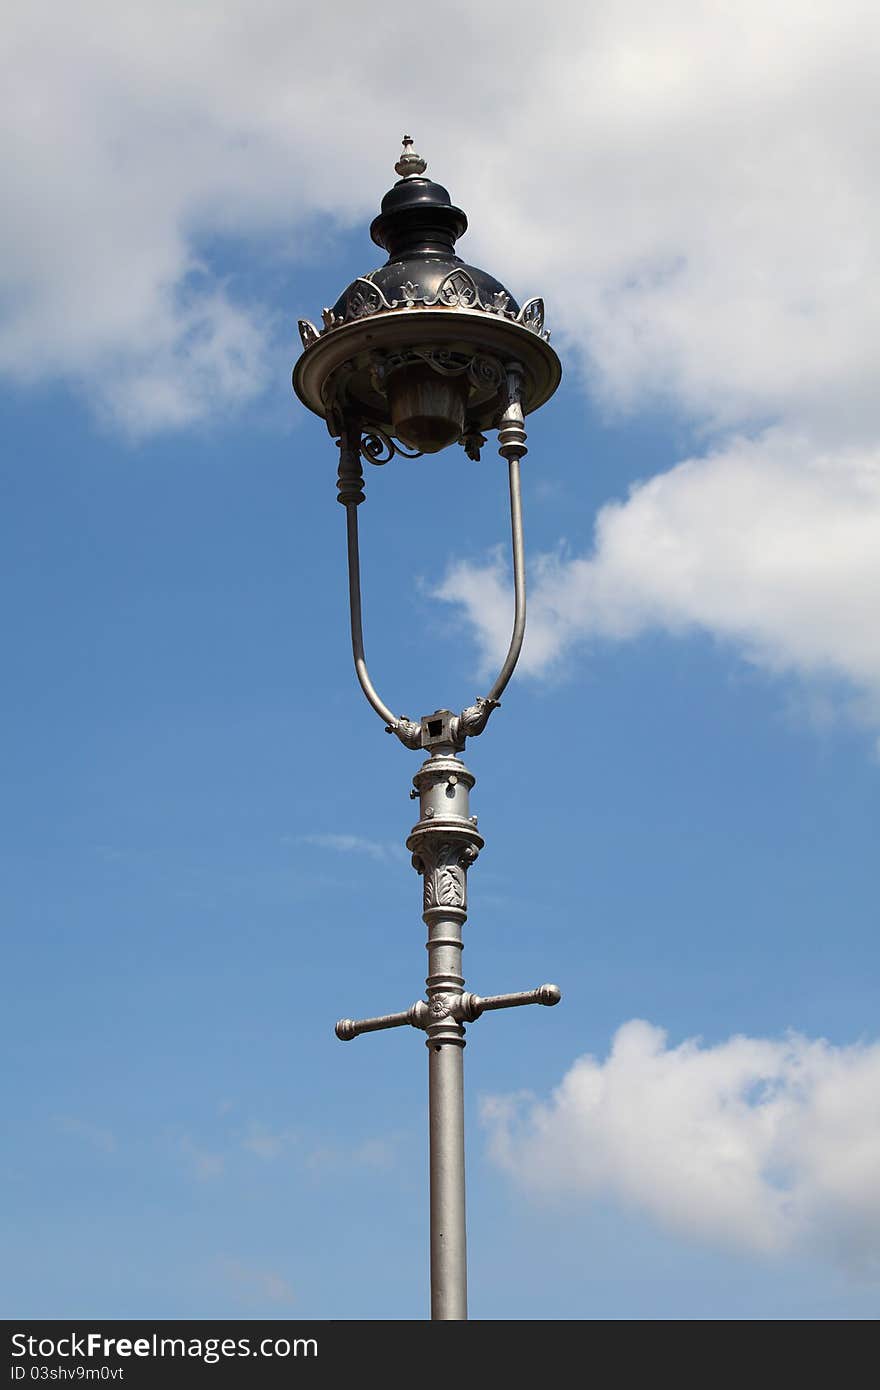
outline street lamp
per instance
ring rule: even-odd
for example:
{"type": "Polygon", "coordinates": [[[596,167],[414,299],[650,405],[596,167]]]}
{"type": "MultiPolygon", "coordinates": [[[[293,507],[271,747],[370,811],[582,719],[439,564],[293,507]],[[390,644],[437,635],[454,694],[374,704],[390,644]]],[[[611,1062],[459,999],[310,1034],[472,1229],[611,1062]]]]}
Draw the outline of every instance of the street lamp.
{"type": "Polygon", "coordinates": [[[293,385],[302,402],[324,419],[339,447],[338,500],[346,509],[352,650],[357,678],[370,705],[405,747],[429,754],[413,778],[420,816],[406,843],[415,869],[422,876],[428,957],[426,996],[401,1013],[336,1024],[336,1035],[346,1041],[370,1031],[410,1025],[425,1032],[429,1056],[431,1318],[458,1321],[467,1317],[463,1098],[464,1025],[487,1011],[534,1003],[554,1006],[562,996],[555,984],[522,993],[482,997],[464,991],[462,928],[467,916],[467,872],[484,844],[468,802],[475,779],[461,759],[466,740],[482,733],[514,670],[523,642],[526,603],[519,461],[527,451],[524,417],[547,401],[559,384],[562,367],[545,331],[542,299],[531,298],[521,307],[499,281],[455,256],[455,242],[467,228],[467,219],[443,187],[425,177],[426,166],[407,135],[395,169],[400,179],[385,196],[370,229],[373,241],[390,254],[384,266],[354,280],[324,316],[321,329],[306,319],[298,322],[304,350],[293,372],[293,385]],[[499,454],[508,462],[515,605],[513,633],[501,671],[488,693],[457,714],[442,708],[416,722],[393,713],[376,692],[366,666],[362,631],[357,508],[365,498],[362,461],[383,465],[396,455],[411,459],[460,443],[476,461],[491,429],[498,429],[499,454]]]}

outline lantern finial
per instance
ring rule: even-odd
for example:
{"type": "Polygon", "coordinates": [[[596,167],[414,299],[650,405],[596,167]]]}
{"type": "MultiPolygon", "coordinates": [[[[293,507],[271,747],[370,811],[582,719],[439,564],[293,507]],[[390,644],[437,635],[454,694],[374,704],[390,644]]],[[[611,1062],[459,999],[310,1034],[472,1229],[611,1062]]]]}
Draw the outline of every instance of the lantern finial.
{"type": "Polygon", "coordinates": [[[401,179],[420,176],[424,173],[427,167],[427,162],[418,155],[413,149],[413,138],[409,135],[404,135],[402,140],[403,150],[401,155],[394,167],[401,179]]]}

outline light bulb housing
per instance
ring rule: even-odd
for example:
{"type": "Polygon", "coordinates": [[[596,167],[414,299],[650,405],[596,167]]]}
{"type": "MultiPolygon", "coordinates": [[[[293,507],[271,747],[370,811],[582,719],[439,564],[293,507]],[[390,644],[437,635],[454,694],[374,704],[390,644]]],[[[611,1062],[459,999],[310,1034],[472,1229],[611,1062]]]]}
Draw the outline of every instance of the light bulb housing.
{"type": "Polygon", "coordinates": [[[418,452],[432,454],[496,427],[506,404],[503,375],[509,362],[519,364],[523,415],[533,412],[553,394],[561,378],[561,365],[545,331],[543,300],[534,297],[521,306],[499,280],[457,257],[454,244],[467,228],[467,215],[452,204],[447,190],[424,176],[425,161],[411,155],[397,167],[411,168],[382,199],[382,210],[370,226],[373,240],[389,252],[388,262],[351,283],[332,307],[323,310],[321,329],[307,319],[298,323],[304,350],[293,371],[293,386],[304,404],[325,420],[334,438],[353,426],[399,440],[418,452]]]}
{"type": "Polygon", "coordinates": [[[397,370],[390,379],[387,392],[394,435],[415,450],[427,454],[435,453],[460,440],[465,430],[469,385],[467,378],[462,375],[456,377],[442,376],[425,361],[397,370]]]}

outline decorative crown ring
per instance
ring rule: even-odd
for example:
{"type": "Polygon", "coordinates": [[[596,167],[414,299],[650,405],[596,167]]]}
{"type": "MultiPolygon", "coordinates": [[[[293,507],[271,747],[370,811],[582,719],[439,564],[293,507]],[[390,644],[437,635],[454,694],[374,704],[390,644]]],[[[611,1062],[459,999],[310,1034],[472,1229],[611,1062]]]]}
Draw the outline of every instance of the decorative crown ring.
{"type": "Polygon", "coordinates": [[[412,137],[405,134],[402,140],[403,150],[401,155],[394,167],[401,179],[423,175],[427,167],[427,162],[412,149],[414,143],[412,137]]]}

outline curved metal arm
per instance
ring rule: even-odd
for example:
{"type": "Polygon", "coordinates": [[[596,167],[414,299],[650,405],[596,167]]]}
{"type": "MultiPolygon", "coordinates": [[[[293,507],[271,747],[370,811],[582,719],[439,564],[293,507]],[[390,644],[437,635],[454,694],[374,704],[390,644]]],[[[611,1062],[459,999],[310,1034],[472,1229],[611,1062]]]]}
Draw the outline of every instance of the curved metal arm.
{"type": "Polygon", "coordinates": [[[409,748],[420,747],[420,726],[403,717],[397,717],[381,699],[371,681],[365,659],[362,622],[362,616],[357,508],[364,499],[363,478],[360,455],[360,423],[347,429],[339,440],[340,456],[338,484],[338,499],[345,507],[346,511],[351,640],[356,675],[368,702],[385,723],[387,730],[396,734],[409,748]]]}
{"type": "Polygon", "coordinates": [[[346,507],[347,539],[351,630],[351,639],[355,670],[362,689],[371,706],[387,724],[396,724],[396,717],[380,698],[371,681],[365,659],[362,625],[357,504],[349,503],[346,507]]]}
{"type": "Polygon", "coordinates": [[[508,458],[515,607],[513,631],[508,651],[500,672],[487,697],[490,702],[497,702],[511,678],[520,654],[524,637],[526,618],[526,590],[519,455],[508,458]]]}
{"type": "MultiPolygon", "coordinates": [[[[508,404],[499,423],[499,451],[508,461],[514,591],[514,625],[509,647],[500,672],[489,693],[448,722],[454,747],[463,748],[466,737],[474,737],[483,731],[513,673],[522,649],[526,618],[526,589],[520,470],[520,460],[527,451],[521,400],[522,367],[515,362],[506,366],[508,404]]],[[[349,426],[339,441],[340,453],[338,499],[346,508],[351,638],[356,675],[367,701],[385,723],[387,731],[395,734],[408,748],[422,748],[422,726],[403,716],[395,716],[378,694],[370,678],[365,658],[363,635],[357,508],[364,498],[360,448],[360,422],[349,426]]]]}

